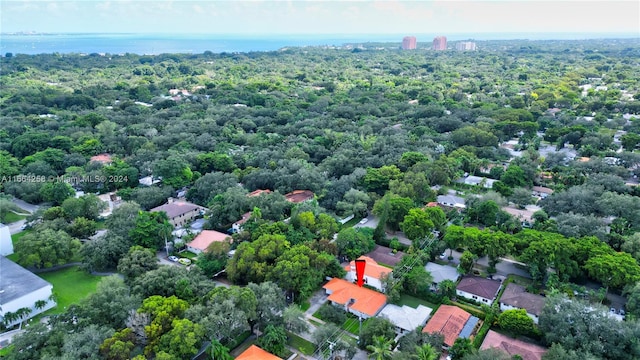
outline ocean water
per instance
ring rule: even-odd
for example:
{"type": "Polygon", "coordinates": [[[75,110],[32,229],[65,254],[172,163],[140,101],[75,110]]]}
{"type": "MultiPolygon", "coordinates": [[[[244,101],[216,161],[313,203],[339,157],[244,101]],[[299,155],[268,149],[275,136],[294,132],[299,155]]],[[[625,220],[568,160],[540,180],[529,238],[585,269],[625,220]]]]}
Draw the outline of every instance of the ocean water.
{"type": "MultiPolygon", "coordinates": [[[[120,54],[124,53],[147,54],[174,53],[202,53],[209,50],[215,53],[228,52],[272,51],[287,47],[316,46],[340,46],[346,43],[387,42],[401,43],[403,35],[397,34],[375,35],[296,35],[292,36],[278,35],[269,36],[261,35],[252,36],[246,35],[184,35],[162,34],[157,35],[145,34],[37,34],[33,35],[13,34],[0,34],[0,54],[12,53],[17,54],[66,53],[101,53],[120,54]]],[[[611,38],[615,37],[628,38],[630,34],[563,34],[541,33],[486,33],[482,34],[451,34],[447,36],[449,41],[473,39],[481,40],[524,39],[538,40],[545,39],[568,39],[611,38]]],[[[419,43],[430,43],[436,34],[415,34],[419,43]]]]}

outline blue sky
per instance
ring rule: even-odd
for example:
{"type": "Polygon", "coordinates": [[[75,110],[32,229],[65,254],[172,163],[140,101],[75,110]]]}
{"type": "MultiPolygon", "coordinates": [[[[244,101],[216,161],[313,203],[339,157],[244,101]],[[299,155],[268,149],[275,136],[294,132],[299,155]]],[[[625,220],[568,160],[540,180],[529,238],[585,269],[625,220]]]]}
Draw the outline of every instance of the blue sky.
{"type": "Polygon", "coordinates": [[[525,33],[560,32],[583,33],[636,33],[640,38],[640,0],[612,1],[580,1],[572,0],[550,1],[523,0],[465,1],[450,0],[446,1],[302,1],[203,1],[153,1],[149,0],[117,1],[86,0],[80,1],[8,1],[0,0],[0,32],[30,31],[56,33],[65,32],[108,33],[235,34],[398,34],[516,32],[525,33]]]}

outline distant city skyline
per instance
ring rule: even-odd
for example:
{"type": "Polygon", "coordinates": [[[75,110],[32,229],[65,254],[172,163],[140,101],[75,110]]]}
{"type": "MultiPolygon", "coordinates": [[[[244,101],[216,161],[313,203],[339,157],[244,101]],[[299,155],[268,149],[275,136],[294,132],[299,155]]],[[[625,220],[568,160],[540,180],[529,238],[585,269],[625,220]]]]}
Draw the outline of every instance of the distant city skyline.
{"type": "MultiPolygon", "coordinates": [[[[548,1],[524,0],[464,1],[330,1],[188,1],[184,0],[164,1],[139,0],[131,1],[118,0],[114,1],[91,0],[61,1],[36,0],[30,1],[0,1],[1,32],[76,33],[138,33],[183,34],[286,35],[365,34],[409,34],[413,35],[433,33],[448,35],[452,33],[622,33],[640,36],[640,2],[634,0],[602,1],[578,1],[574,0],[548,1]]],[[[418,38],[418,42],[428,40],[418,38]]]]}

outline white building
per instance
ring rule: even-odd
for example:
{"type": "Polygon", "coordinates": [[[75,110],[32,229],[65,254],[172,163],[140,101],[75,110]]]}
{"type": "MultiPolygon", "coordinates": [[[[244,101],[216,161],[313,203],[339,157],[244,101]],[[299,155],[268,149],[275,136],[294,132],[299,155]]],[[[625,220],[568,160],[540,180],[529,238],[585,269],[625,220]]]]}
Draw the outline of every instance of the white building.
{"type": "MultiPolygon", "coordinates": [[[[5,225],[0,223],[0,255],[3,256],[11,255],[14,251],[9,227],[5,225]]],[[[2,276],[1,271],[0,276],[2,276]]]]}
{"type": "Polygon", "coordinates": [[[485,188],[491,189],[493,187],[493,183],[497,180],[481,177],[471,175],[466,177],[459,180],[461,182],[468,185],[475,186],[482,186],[485,188]]]}
{"type": "Polygon", "coordinates": [[[433,309],[419,304],[417,308],[413,308],[405,305],[401,306],[391,304],[387,304],[378,315],[378,317],[384,317],[391,321],[395,326],[395,332],[399,335],[415,330],[418,327],[423,327],[429,318],[433,309]]]}
{"type": "Polygon", "coordinates": [[[475,51],[477,48],[477,46],[475,42],[460,42],[456,43],[456,50],[461,51],[475,51]]]}
{"type": "MultiPolygon", "coordinates": [[[[369,257],[365,256],[361,256],[358,260],[365,260],[366,264],[363,278],[365,284],[374,288],[382,292],[383,288],[382,280],[384,276],[388,276],[392,271],[392,269],[378,264],[376,261],[369,257]]],[[[351,261],[349,265],[344,268],[347,273],[345,279],[351,282],[355,282],[357,279],[355,261],[351,261]]]]}
{"type": "Polygon", "coordinates": [[[444,206],[452,207],[458,209],[462,209],[466,208],[465,202],[464,198],[452,195],[440,195],[438,196],[437,197],[437,203],[444,206]]]}
{"type": "Polygon", "coordinates": [[[53,286],[51,284],[3,256],[0,256],[0,317],[4,322],[4,316],[10,312],[14,314],[24,307],[31,311],[24,318],[11,321],[7,326],[12,326],[35,316],[57,305],[51,298],[53,286]],[[41,306],[36,306],[36,302],[40,305],[39,301],[43,301],[41,306]]]}

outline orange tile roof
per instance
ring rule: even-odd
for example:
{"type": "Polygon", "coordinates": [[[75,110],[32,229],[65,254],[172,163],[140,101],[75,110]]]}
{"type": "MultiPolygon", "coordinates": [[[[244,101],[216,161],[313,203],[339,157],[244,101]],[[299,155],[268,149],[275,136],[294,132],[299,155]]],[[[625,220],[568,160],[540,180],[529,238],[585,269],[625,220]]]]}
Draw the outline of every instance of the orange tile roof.
{"type": "Polygon", "coordinates": [[[471,316],[469,313],[455,306],[447,305],[441,305],[422,330],[423,333],[441,333],[444,337],[444,343],[448,346],[452,346],[455,341],[459,336],[464,326],[471,316]]]}
{"type": "MultiPolygon", "coordinates": [[[[379,265],[376,261],[369,257],[365,256],[362,256],[357,259],[362,259],[366,261],[365,272],[365,276],[377,279],[381,279],[383,275],[388,274],[392,271],[392,269],[379,265]]],[[[345,266],[345,271],[350,272],[352,271],[355,275],[355,260],[350,262],[350,265],[345,266]]]]}
{"type": "Polygon", "coordinates": [[[295,190],[291,192],[286,194],[285,195],[286,200],[293,203],[300,203],[314,198],[314,193],[309,190],[295,190]]]}
{"type": "Polygon", "coordinates": [[[264,194],[268,194],[271,193],[271,190],[267,189],[266,190],[258,189],[246,195],[249,197],[253,197],[258,196],[264,193],[264,194]]]}
{"type": "Polygon", "coordinates": [[[248,212],[244,214],[243,214],[240,220],[236,221],[235,224],[240,225],[242,225],[247,222],[250,218],[252,214],[252,212],[248,212]]]}
{"type": "Polygon", "coordinates": [[[386,303],[387,299],[385,295],[380,293],[357,285],[343,279],[334,278],[322,287],[333,292],[328,296],[328,300],[336,303],[342,305],[348,304],[352,298],[355,302],[349,307],[363,314],[370,316],[374,316],[383,308],[386,303]]]}
{"type": "Polygon", "coordinates": [[[505,353],[512,356],[517,355],[521,356],[523,360],[541,360],[543,355],[545,354],[547,350],[540,346],[515,339],[506,336],[490,330],[484,340],[480,348],[482,351],[491,348],[496,348],[505,353]]]}
{"type": "Polygon", "coordinates": [[[105,164],[107,163],[111,163],[112,161],[111,155],[106,153],[104,153],[92,157],[90,158],[90,162],[96,162],[105,164]]]}
{"type": "Polygon", "coordinates": [[[187,246],[204,251],[214,242],[221,242],[231,238],[229,235],[215,231],[211,230],[204,230],[194,238],[191,242],[187,243],[187,246]]]}
{"type": "Polygon", "coordinates": [[[281,358],[274,355],[266,351],[255,345],[251,345],[250,347],[235,358],[235,360],[282,360],[281,358]]]}
{"type": "Polygon", "coordinates": [[[426,204],[426,207],[437,207],[438,205],[438,203],[436,202],[430,202],[426,204]]]}

